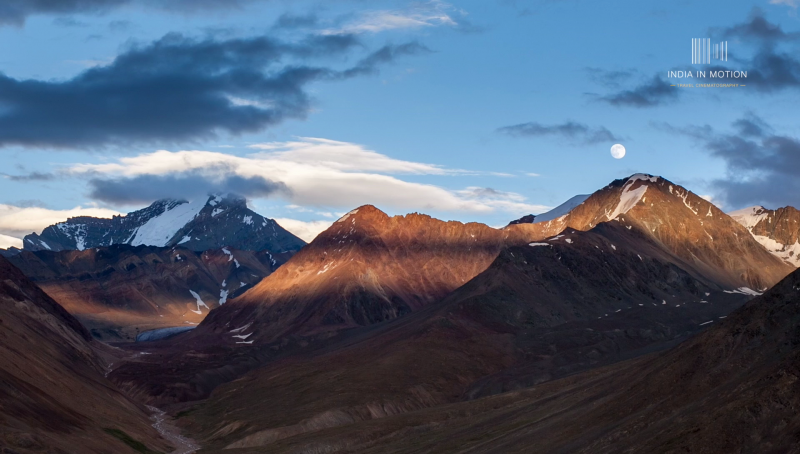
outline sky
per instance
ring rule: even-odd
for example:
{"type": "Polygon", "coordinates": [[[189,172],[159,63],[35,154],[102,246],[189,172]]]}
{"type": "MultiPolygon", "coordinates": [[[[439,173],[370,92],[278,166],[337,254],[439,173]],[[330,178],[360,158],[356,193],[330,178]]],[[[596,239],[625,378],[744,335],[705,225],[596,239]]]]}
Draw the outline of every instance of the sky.
{"type": "Polygon", "coordinates": [[[707,198],[727,211],[749,206],[800,206],[800,142],[797,123],[800,88],[800,24],[798,0],[648,2],[644,1],[591,2],[587,0],[315,1],[259,0],[5,0],[0,13],[0,247],[19,245],[21,236],[76,215],[108,216],[133,211],[162,198],[192,199],[213,192],[235,192],[247,196],[250,206],[308,241],[346,211],[370,203],[392,215],[419,211],[442,219],[481,222],[498,227],[524,215],[544,212],[577,194],[587,194],[637,172],[660,175],[707,198]],[[728,60],[692,65],[691,38],[728,42],[728,60]],[[747,78],[670,78],[669,71],[747,71],[747,78]],[[611,157],[610,147],[619,142],[628,150],[622,160],[611,157]],[[725,87],[699,87],[701,83],[736,85],[725,87]]]}

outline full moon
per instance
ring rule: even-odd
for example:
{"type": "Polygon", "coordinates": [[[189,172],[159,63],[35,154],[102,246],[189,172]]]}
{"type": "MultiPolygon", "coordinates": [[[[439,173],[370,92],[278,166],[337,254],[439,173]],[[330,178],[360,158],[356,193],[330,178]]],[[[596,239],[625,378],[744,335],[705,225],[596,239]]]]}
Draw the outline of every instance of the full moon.
{"type": "Polygon", "coordinates": [[[612,156],[616,159],[621,159],[625,156],[626,152],[626,150],[624,146],[620,144],[615,144],[611,147],[610,151],[612,156]]]}

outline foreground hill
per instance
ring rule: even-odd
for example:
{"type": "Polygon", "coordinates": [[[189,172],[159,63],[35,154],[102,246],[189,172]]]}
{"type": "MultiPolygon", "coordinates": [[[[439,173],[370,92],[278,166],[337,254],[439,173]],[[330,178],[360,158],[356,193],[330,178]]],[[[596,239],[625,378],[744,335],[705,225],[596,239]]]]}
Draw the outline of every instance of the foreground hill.
{"type": "Polygon", "coordinates": [[[800,391],[798,385],[800,354],[797,326],[800,315],[800,271],[795,272],[762,296],[755,299],[726,318],[712,322],[712,328],[663,354],[651,355],[510,393],[325,429],[276,441],[268,446],[225,451],[238,454],[265,452],[396,453],[436,452],[455,453],[497,453],[702,452],[707,453],[762,452],[795,453],[800,442],[800,391]]]}
{"type": "MultiPolygon", "coordinates": [[[[260,447],[266,450],[315,434],[364,423],[463,400],[529,386],[668,347],[703,329],[709,321],[718,320],[745,302],[746,295],[723,292],[711,282],[704,282],[678,267],[673,256],[651,240],[616,223],[603,224],[588,232],[570,230],[543,242],[505,248],[487,269],[441,301],[397,320],[349,336],[316,353],[280,360],[216,390],[208,401],[196,408],[183,422],[192,433],[204,434],[203,444],[210,449],[260,447]]],[[[229,336],[256,335],[263,325],[230,324],[229,336]]]]}
{"type": "Polygon", "coordinates": [[[131,401],[104,377],[105,363],[95,354],[91,337],[84,327],[5,259],[0,257],[0,372],[0,450],[4,453],[81,453],[94,452],[133,453],[145,451],[131,447],[137,442],[153,451],[168,451],[172,450],[151,426],[145,408],[131,401]]]}
{"type": "Polygon", "coordinates": [[[76,250],[124,244],[135,246],[142,245],[164,247],[180,246],[193,251],[203,251],[227,246],[237,249],[254,251],[269,250],[275,253],[296,252],[306,243],[284,229],[273,220],[264,217],[249,209],[245,199],[232,194],[219,194],[189,202],[182,200],[159,200],[148,207],[122,216],[115,216],[111,219],[84,217],[72,218],[44,229],[41,234],[29,234],[23,240],[23,249],[31,251],[45,250],[49,251],[76,250]]]}
{"type": "Polygon", "coordinates": [[[142,246],[115,245],[108,247],[86,249],[82,251],[24,251],[8,259],[47,293],[89,328],[94,337],[107,341],[133,341],[140,332],[164,327],[197,325],[212,309],[225,303],[270,274],[290,257],[290,253],[272,254],[268,251],[241,251],[230,248],[211,250],[199,253],[181,247],[169,248],[142,246]]]}
{"type": "Polygon", "coordinates": [[[760,206],[756,206],[729,213],[730,216],[746,228],[760,244],[773,254],[794,267],[800,267],[800,211],[789,206],[774,210],[770,210],[760,206]]]}

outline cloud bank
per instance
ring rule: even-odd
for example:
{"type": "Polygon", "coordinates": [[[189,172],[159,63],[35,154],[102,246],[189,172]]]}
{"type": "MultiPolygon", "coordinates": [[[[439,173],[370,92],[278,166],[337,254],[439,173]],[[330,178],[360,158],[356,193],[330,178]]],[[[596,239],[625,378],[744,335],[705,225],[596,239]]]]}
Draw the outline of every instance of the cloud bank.
{"type": "Polygon", "coordinates": [[[131,157],[124,157],[105,164],[77,164],[64,171],[69,174],[90,179],[91,195],[98,201],[126,203],[126,194],[139,194],[140,202],[148,202],[171,194],[180,195],[190,180],[205,190],[213,184],[231,185],[231,181],[236,181],[253,197],[276,196],[298,206],[345,210],[368,203],[403,211],[428,211],[490,213],[496,211],[541,212],[549,207],[528,203],[520,194],[501,192],[481,192],[476,188],[452,190],[435,185],[405,181],[397,175],[475,175],[481,173],[440,167],[436,165],[394,159],[352,143],[314,138],[301,138],[295,141],[258,144],[251,147],[258,152],[245,156],[239,156],[209,151],[186,151],[172,152],[163,150],[131,157]]]}
{"type": "Polygon", "coordinates": [[[427,48],[416,42],[387,45],[364,56],[349,68],[337,69],[306,64],[311,59],[349,55],[363,46],[353,34],[309,35],[297,41],[288,42],[264,36],[218,40],[212,38],[196,39],[177,34],[169,34],[146,46],[135,46],[122,53],[110,64],[91,68],[66,81],[20,80],[0,74],[0,146],[18,145],[34,147],[87,148],[124,144],[189,141],[213,137],[221,133],[236,135],[263,130],[288,119],[303,119],[310,113],[313,104],[307,87],[314,82],[342,80],[376,73],[379,67],[401,57],[429,52],[427,48]]]}

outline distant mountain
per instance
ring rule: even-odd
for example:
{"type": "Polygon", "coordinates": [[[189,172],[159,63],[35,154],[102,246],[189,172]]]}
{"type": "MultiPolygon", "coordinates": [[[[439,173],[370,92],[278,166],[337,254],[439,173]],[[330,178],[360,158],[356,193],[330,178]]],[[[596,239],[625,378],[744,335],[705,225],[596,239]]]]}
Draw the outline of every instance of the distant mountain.
{"type": "Polygon", "coordinates": [[[772,210],[767,209],[762,206],[756,206],[728,213],[732,218],[744,226],[760,244],[773,254],[794,267],[800,267],[800,211],[790,206],[772,210]]]}
{"type": "Polygon", "coordinates": [[[290,258],[292,253],[273,254],[268,251],[242,251],[231,248],[225,248],[196,252],[181,247],[167,248],[144,246],[115,245],[108,247],[86,249],[82,251],[24,251],[8,259],[53,298],[90,328],[94,337],[107,341],[133,341],[140,332],[153,329],[178,326],[195,326],[213,309],[220,306],[259,282],[290,258]]]}
{"type": "Polygon", "coordinates": [[[547,212],[537,215],[530,214],[510,222],[509,225],[524,224],[528,224],[549,221],[558,218],[567,214],[573,209],[585,201],[590,195],[578,195],[571,198],[562,204],[547,212]]]}
{"type": "Polygon", "coordinates": [[[0,380],[0,453],[97,453],[172,452],[171,448],[151,425],[146,408],[128,398],[104,376],[109,366],[96,351],[110,349],[93,341],[89,333],[80,323],[6,260],[0,256],[0,380]],[[140,449],[135,452],[126,441],[137,443],[140,449]]]}
{"type": "Polygon", "coordinates": [[[505,229],[512,235],[543,238],[555,236],[567,228],[586,231],[604,222],[617,222],[629,229],[634,229],[660,243],[683,261],[682,267],[700,276],[705,276],[730,289],[742,287],[763,290],[775,284],[794,269],[769,253],[739,224],[712,204],[686,189],[661,177],[636,173],[628,178],[616,180],[604,188],[594,193],[566,214],[547,221],[509,226],[505,229]]]}
{"type": "Polygon", "coordinates": [[[18,254],[23,251],[22,250],[15,247],[11,247],[7,249],[0,249],[0,256],[8,258],[18,254]]]}
{"type": "Polygon", "coordinates": [[[245,199],[231,194],[219,194],[190,202],[175,200],[159,200],[148,207],[123,216],[115,216],[111,219],[84,217],[72,218],[44,229],[41,234],[29,234],[23,240],[23,249],[30,251],[46,250],[50,251],[77,250],[122,244],[166,247],[179,246],[196,251],[201,251],[229,246],[236,249],[253,251],[268,250],[274,253],[293,252],[304,246],[305,242],[284,229],[273,220],[261,216],[248,208],[245,199]]]}
{"type": "Polygon", "coordinates": [[[529,223],[533,223],[536,217],[536,216],[532,214],[529,214],[515,220],[511,221],[508,225],[522,224],[529,223]]]}

